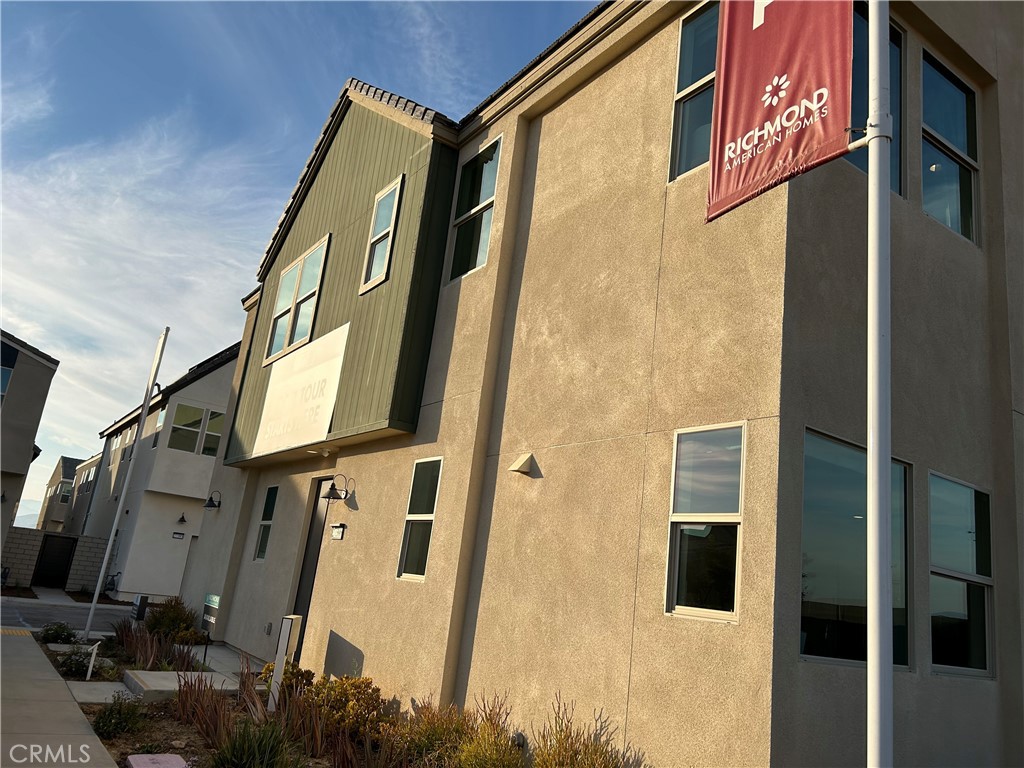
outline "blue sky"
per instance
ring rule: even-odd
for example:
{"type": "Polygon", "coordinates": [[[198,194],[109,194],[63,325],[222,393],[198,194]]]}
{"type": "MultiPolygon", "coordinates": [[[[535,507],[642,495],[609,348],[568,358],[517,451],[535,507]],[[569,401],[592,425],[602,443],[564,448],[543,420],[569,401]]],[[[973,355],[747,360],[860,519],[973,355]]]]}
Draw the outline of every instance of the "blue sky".
{"type": "Polygon", "coordinates": [[[153,2],[4,2],[0,6],[0,170],[2,174],[0,322],[7,331],[61,360],[36,439],[43,452],[31,468],[17,523],[33,526],[45,484],[60,454],[86,458],[101,449],[97,432],[139,403],[161,328],[172,327],[159,380],[169,383],[192,365],[240,338],[243,317],[238,299],[254,287],[258,260],[332,105],[347,77],[356,77],[430,106],[458,120],[590,10],[591,2],[362,3],[358,2],[153,2]]]}

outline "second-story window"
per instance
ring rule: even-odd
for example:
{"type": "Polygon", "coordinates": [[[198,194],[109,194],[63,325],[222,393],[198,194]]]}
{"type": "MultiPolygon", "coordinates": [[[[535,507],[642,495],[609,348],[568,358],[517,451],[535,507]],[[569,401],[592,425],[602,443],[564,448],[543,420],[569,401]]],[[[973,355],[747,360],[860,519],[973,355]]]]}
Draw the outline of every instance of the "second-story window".
{"type": "MultiPolygon", "coordinates": [[[[890,111],[893,122],[893,134],[890,151],[890,183],[892,191],[897,194],[901,193],[902,149],[902,46],[903,34],[895,27],[890,24],[889,49],[890,81],[890,111]]],[[[866,128],[868,117],[868,36],[867,3],[857,2],[853,18],[853,63],[851,109],[851,125],[857,128],[866,128]]],[[[868,173],[868,148],[863,148],[844,157],[863,171],[868,173]]],[[[851,139],[859,138],[861,134],[854,134],[851,139]]]]}
{"type": "Polygon", "coordinates": [[[175,409],[170,435],[167,444],[169,448],[190,453],[200,453],[205,456],[216,456],[223,428],[224,413],[205,409],[179,402],[175,409]]]}
{"type": "Polygon", "coordinates": [[[925,52],[922,70],[923,135],[922,154],[922,186],[924,210],[953,230],[967,238],[974,239],[974,176],[977,170],[977,138],[975,93],[936,59],[925,52]]]}
{"type": "Polygon", "coordinates": [[[156,424],[154,430],[152,442],[152,448],[156,448],[158,444],[159,439],[164,423],[166,412],[166,408],[161,408],[158,414],[156,424]]]}
{"type": "Polygon", "coordinates": [[[368,246],[364,264],[360,294],[367,292],[387,279],[394,238],[393,234],[398,212],[402,185],[401,176],[377,195],[375,202],[368,246]]]}
{"type": "Polygon", "coordinates": [[[272,359],[307,341],[310,337],[318,296],[321,276],[329,239],[327,235],[302,256],[287,266],[281,274],[273,314],[267,349],[267,360],[272,359]]]}
{"type": "Polygon", "coordinates": [[[462,166],[457,194],[454,224],[455,236],[450,277],[453,280],[486,264],[493,209],[500,149],[500,142],[496,141],[462,166]]]}
{"type": "Polygon", "coordinates": [[[715,4],[683,20],[681,31],[676,93],[674,110],[670,180],[707,162],[709,157],[716,60],[719,6],[715,4]]]}

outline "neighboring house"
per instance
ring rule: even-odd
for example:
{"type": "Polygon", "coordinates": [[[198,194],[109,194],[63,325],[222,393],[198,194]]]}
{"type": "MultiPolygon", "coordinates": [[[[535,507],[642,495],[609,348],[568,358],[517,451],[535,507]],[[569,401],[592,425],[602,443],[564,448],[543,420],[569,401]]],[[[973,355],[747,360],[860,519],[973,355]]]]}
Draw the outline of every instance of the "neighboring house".
{"type": "Polygon", "coordinates": [[[73,508],[77,476],[76,470],[82,459],[60,456],[47,484],[37,523],[35,528],[45,531],[75,533],[68,526],[70,514],[73,508]]]}
{"type": "MultiPolygon", "coordinates": [[[[863,153],[829,163],[705,225],[709,113],[713,99],[717,12],[713,3],[603,3],[460,122],[358,81],[347,82],[259,264],[235,379],[226,457],[211,479],[222,506],[206,518],[181,590],[191,600],[218,603],[214,637],[269,660],[283,613],[306,617],[299,663],[320,673],[369,675],[388,693],[472,707],[474,696],[505,691],[517,721],[540,726],[557,692],[583,713],[600,710],[657,766],[857,764],[865,760],[865,182],[863,153]]],[[[1021,503],[1024,486],[1024,219],[1020,180],[1024,7],[1019,4],[894,3],[891,40],[895,123],[892,206],[894,598],[896,761],[902,764],[1023,764],[1021,503]]],[[[855,19],[855,86],[865,75],[864,21],[855,19]]],[[[860,89],[852,122],[862,127],[867,100],[860,89]]]]}
{"type": "Polygon", "coordinates": [[[87,520],[93,489],[96,483],[96,477],[102,456],[101,452],[79,463],[75,469],[72,498],[64,522],[64,532],[78,535],[82,534],[87,520]]]}
{"type": "Polygon", "coordinates": [[[115,547],[107,573],[115,575],[117,599],[131,599],[139,593],[157,599],[178,594],[190,549],[194,546],[202,524],[207,491],[218,454],[223,454],[224,418],[238,347],[237,343],[192,367],[185,375],[164,388],[151,401],[141,439],[135,448],[140,408],[136,408],[99,433],[106,443],[99,461],[94,485],[90,485],[92,498],[83,527],[85,535],[109,538],[131,458],[134,465],[116,535],[115,547]]]}
{"type": "Polygon", "coordinates": [[[41,452],[34,442],[52,379],[60,362],[4,330],[0,330],[0,445],[0,480],[2,484],[0,503],[2,514],[0,521],[0,539],[6,541],[7,531],[15,520],[29,466],[41,452]]]}

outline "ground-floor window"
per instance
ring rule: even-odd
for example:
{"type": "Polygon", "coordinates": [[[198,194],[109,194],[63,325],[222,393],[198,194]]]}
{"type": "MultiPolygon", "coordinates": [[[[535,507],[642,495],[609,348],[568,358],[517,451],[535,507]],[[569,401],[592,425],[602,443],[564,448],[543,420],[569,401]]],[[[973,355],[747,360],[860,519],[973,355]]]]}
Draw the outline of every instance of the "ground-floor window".
{"type": "Polygon", "coordinates": [[[990,521],[988,495],[963,484],[934,474],[929,476],[930,563],[930,601],[932,660],[934,665],[980,670],[988,670],[988,606],[992,584],[990,521]]]}
{"type": "Polygon", "coordinates": [[[742,515],[742,485],[744,429],[742,424],[678,431],[675,437],[671,502],[667,603],[667,612],[721,618],[735,615],[737,602],[737,577],[742,515]]]}
{"type": "MultiPolygon", "coordinates": [[[[867,659],[867,476],[865,451],[858,447],[809,431],[805,433],[802,544],[800,653],[804,655],[863,661],[867,659]]],[[[906,511],[908,466],[894,460],[891,465],[891,531],[893,615],[893,659],[895,664],[908,665],[908,635],[906,561],[906,511]]]]}
{"type": "Polygon", "coordinates": [[[442,459],[434,458],[415,462],[407,512],[398,572],[399,577],[407,576],[420,577],[425,576],[428,555],[435,513],[442,459]]]}

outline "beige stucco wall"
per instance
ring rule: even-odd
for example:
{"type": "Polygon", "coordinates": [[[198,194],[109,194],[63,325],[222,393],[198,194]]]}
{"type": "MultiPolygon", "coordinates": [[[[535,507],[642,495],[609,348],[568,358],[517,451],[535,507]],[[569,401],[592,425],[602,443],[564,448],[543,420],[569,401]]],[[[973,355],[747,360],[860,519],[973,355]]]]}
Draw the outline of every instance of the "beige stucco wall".
{"type": "Polygon", "coordinates": [[[507,688],[518,721],[540,727],[556,694],[575,700],[580,713],[602,708],[625,738],[642,747],[654,764],[762,764],[768,760],[772,615],[775,487],[786,194],[773,192],[739,214],[739,226],[703,225],[706,173],[700,169],[666,186],[678,25],[670,23],[588,83],[530,120],[503,342],[466,633],[459,700],[507,688]],[[741,580],[736,624],[665,614],[669,497],[674,429],[748,420],[741,580]],[[512,460],[533,451],[539,470],[534,478],[507,471],[512,460]],[[665,726],[671,722],[691,724],[683,731],[665,726]],[[746,738],[732,738],[741,722],[746,738]]]}
{"type": "MultiPolygon", "coordinates": [[[[463,133],[460,163],[498,136],[502,142],[488,264],[442,287],[417,434],[349,448],[336,456],[246,470],[232,552],[240,553],[224,640],[266,659],[272,654],[279,619],[292,606],[317,481],[340,471],[356,480],[356,508],[331,506],[300,663],[319,672],[368,674],[389,694],[471,705],[475,696],[507,690],[517,724],[540,727],[558,691],[585,715],[598,708],[656,765],[810,765],[863,763],[864,665],[799,660],[803,435],[806,426],[864,443],[864,176],[845,161],[835,162],[705,225],[706,166],[667,184],[680,7],[648,4],[553,75],[526,83],[484,110],[489,124],[463,133]],[[743,422],[746,434],[737,616],[734,621],[710,621],[665,612],[673,435],[677,429],[743,422]],[[396,578],[413,461],[438,455],[444,459],[426,577],[421,582],[396,578]],[[266,487],[280,486],[267,560],[252,561],[266,487]],[[507,471],[511,462],[532,451],[538,468],[529,476],[507,471]],[[330,541],[330,523],[346,522],[345,541],[330,541]]],[[[937,21],[975,58],[963,64],[982,89],[982,248],[957,237],[920,212],[919,93],[906,89],[905,198],[893,198],[894,454],[912,465],[911,667],[896,672],[898,763],[1019,763],[1021,711],[1020,426],[1015,465],[1011,421],[1021,422],[1020,373],[1021,224],[1000,212],[1020,209],[1020,180],[997,169],[1021,166],[1019,149],[988,137],[1018,134],[1020,59],[1006,46],[1018,39],[1020,8],[1002,4],[1003,19],[964,17],[964,7],[937,5],[926,13],[900,4],[901,22],[937,46],[947,45],[937,21]],[[933,469],[989,489],[1002,534],[996,537],[995,680],[933,675],[929,663],[927,471],[933,469]],[[1017,36],[992,31],[1017,24],[1017,36]]],[[[920,78],[920,42],[905,46],[907,83],[920,78]]]]}
{"type": "MultiPolygon", "coordinates": [[[[894,671],[895,757],[898,764],[1017,765],[1024,756],[1021,740],[1020,489],[1012,435],[1011,361],[1018,371],[1021,350],[1020,319],[1020,217],[1010,213],[1021,209],[1019,140],[999,128],[1006,114],[1021,114],[1020,7],[1015,4],[928,4],[897,19],[908,31],[905,44],[904,197],[892,195],[892,365],[893,455],[910,465],[908,555],[910,666],[894,671]],[[994,573],[989,632],[993,675],[983,678],[932,671],[930,642],[928,474],[935,471],[990,493],[994,573]],[[963,239],[921,210],[920,63],[922,44],[951,62],[979,89],[980,149],[978,245],[963,239]],[[996,31],[1011,27],[1018,31],[1015,43],[996,31]],[[953,42],[932,28],[930,19],[940,23],[953,42]]],[[[865,761],[865,665],[799,659],[803,439],[805,426],[865,445],[866,308],[865,176],[845,162],[836,162],[790,183],[785,342],[783,356],[783,433],[780,458],[777,602],[772,759],[782,765],[857,765],[865,761]]]]}

